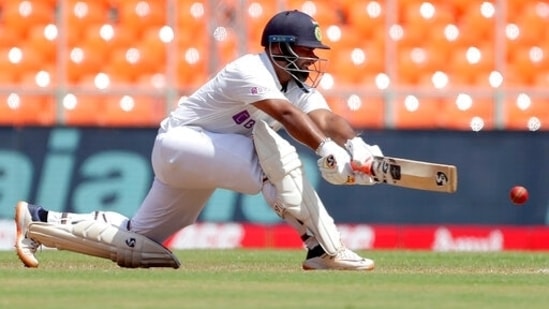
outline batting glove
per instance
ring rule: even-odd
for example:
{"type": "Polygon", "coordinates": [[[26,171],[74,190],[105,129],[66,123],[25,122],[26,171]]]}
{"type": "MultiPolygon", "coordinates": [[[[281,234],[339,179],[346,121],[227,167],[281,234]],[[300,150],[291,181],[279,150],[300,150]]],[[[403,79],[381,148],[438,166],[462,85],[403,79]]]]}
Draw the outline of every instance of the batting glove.
{"type": "Polygon", "coordinates": [[[354,172],[355,180],[355,184],[366,185],[371,185],[375,184],[374,180],[367,173],[373,160],[373,156],[383,156],[382,152],[378,145],[370,145],[365,142],[361,137],[355,137],[346,141],[344,146],[351,155],[351,165],[354,172]]]}
{"type": "Polygon", "coordinates": [[[354,184],[354,173],[350,165],[351,158],[348,152],[330,139],[327,139],[322,142],[315,153],[321,157],[317,162],[320,171],[323,178],[328,182],[335,185],[350,184],[354,184]]]}

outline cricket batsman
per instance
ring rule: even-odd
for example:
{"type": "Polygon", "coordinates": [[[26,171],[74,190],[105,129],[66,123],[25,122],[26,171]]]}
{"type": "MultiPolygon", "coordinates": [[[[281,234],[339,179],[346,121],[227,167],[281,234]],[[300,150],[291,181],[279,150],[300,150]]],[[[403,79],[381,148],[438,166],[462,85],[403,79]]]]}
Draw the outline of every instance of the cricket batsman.
{"type": "Polygon", "coordinates": [[[109,259],[123,267],[179,267],[180,263],[173,253],[162,245],[168,237],[195,222],[203,208],[216,189],[221,188],[245,194],[262,194],[273,210],[299,233],[308,251],[301,267],[306,270],[334,269],[341,270],[373,270],[375,261],[360,256],[346,247],[334,222],[317,193],[305,176],[302,163],[294,147],[276,132],[282,128],[294,139],[307,146],[319,156],[318,167],[324,179],[334,185],[374,185],[369,175],[353,171],[351,165],[367,164],[374,156],[383,156],[378,146],[371,146],[358,136],[348,122],[331,111],[324,97],[316,88],[325,70],[327,60],[317,56],[315,49],[330,49],[321,40],[321,31],[317,22],[310,16],[297,10],[280,12],[273,16],[266,25],[261,38],[262,53],[244,55],[229,63],[185,100],[162,121],[153,145],[151,157],[154,179],[149,192],[131,219],[114,212],[97,211],[83,214],[50,211],[43,207],[20,200],[15,208],[16,236],[16,252],[26,267],[39,267],[36,252],[41,245],[109,259]]]}

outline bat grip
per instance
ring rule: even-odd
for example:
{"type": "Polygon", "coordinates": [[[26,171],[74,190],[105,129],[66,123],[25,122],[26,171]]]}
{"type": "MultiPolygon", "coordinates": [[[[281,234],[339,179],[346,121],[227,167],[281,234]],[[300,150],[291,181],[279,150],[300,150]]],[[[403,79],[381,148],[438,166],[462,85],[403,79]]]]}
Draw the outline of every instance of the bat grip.
{"type": "Polygon", "coordinates": [[[373,161],[374,160],[368,160],[370,161],[365,164],[362,164],[356,161],[351,161],[351,167],[353,171],[360,172],[371,176],[371,169],[373,161]]]}

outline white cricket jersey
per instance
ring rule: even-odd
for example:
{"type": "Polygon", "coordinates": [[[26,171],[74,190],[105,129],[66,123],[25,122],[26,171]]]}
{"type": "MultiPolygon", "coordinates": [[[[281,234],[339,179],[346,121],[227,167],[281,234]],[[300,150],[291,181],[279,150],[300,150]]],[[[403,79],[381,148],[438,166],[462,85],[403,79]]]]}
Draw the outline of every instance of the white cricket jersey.
{"type": "Polygon", "coordinates": [[[306,113],[318,109],[330,109],[324,97],[315,89],[306,92],[299,88],[295,82],[290,83],[286,92],[281,92],[281,85],[276,77],[274,69],[265,52],[257,54],[247,54],[226,65],[218,74],[190,96],[182,101],[179,105],[162,124],[163,130],[169,127],[186,125],[200,127],[211,132],[222,133],[235,133],[251,136],[253,125],[259,120],[264,120],[276,129],[280,129],[281,125],[265,113],[250,104],[267,99],[286,99],[306,113]]]}

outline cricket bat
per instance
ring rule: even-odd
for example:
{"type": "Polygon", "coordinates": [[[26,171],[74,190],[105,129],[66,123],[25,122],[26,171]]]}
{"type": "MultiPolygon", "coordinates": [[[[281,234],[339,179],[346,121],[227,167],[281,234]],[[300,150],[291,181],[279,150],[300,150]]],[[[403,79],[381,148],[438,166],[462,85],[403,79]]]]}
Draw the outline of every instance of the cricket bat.
{"type": "Polygon", "coordinates": [[[452,193],[457,192],[457,170],[456,166],[429,162],[418,161],[400,158],[390,157],[380,157],[376,156],[369,165],[358,166],[352,164],[353,169],[368,174],[378,183],[413,189],[439,192],[452,193]]]}

